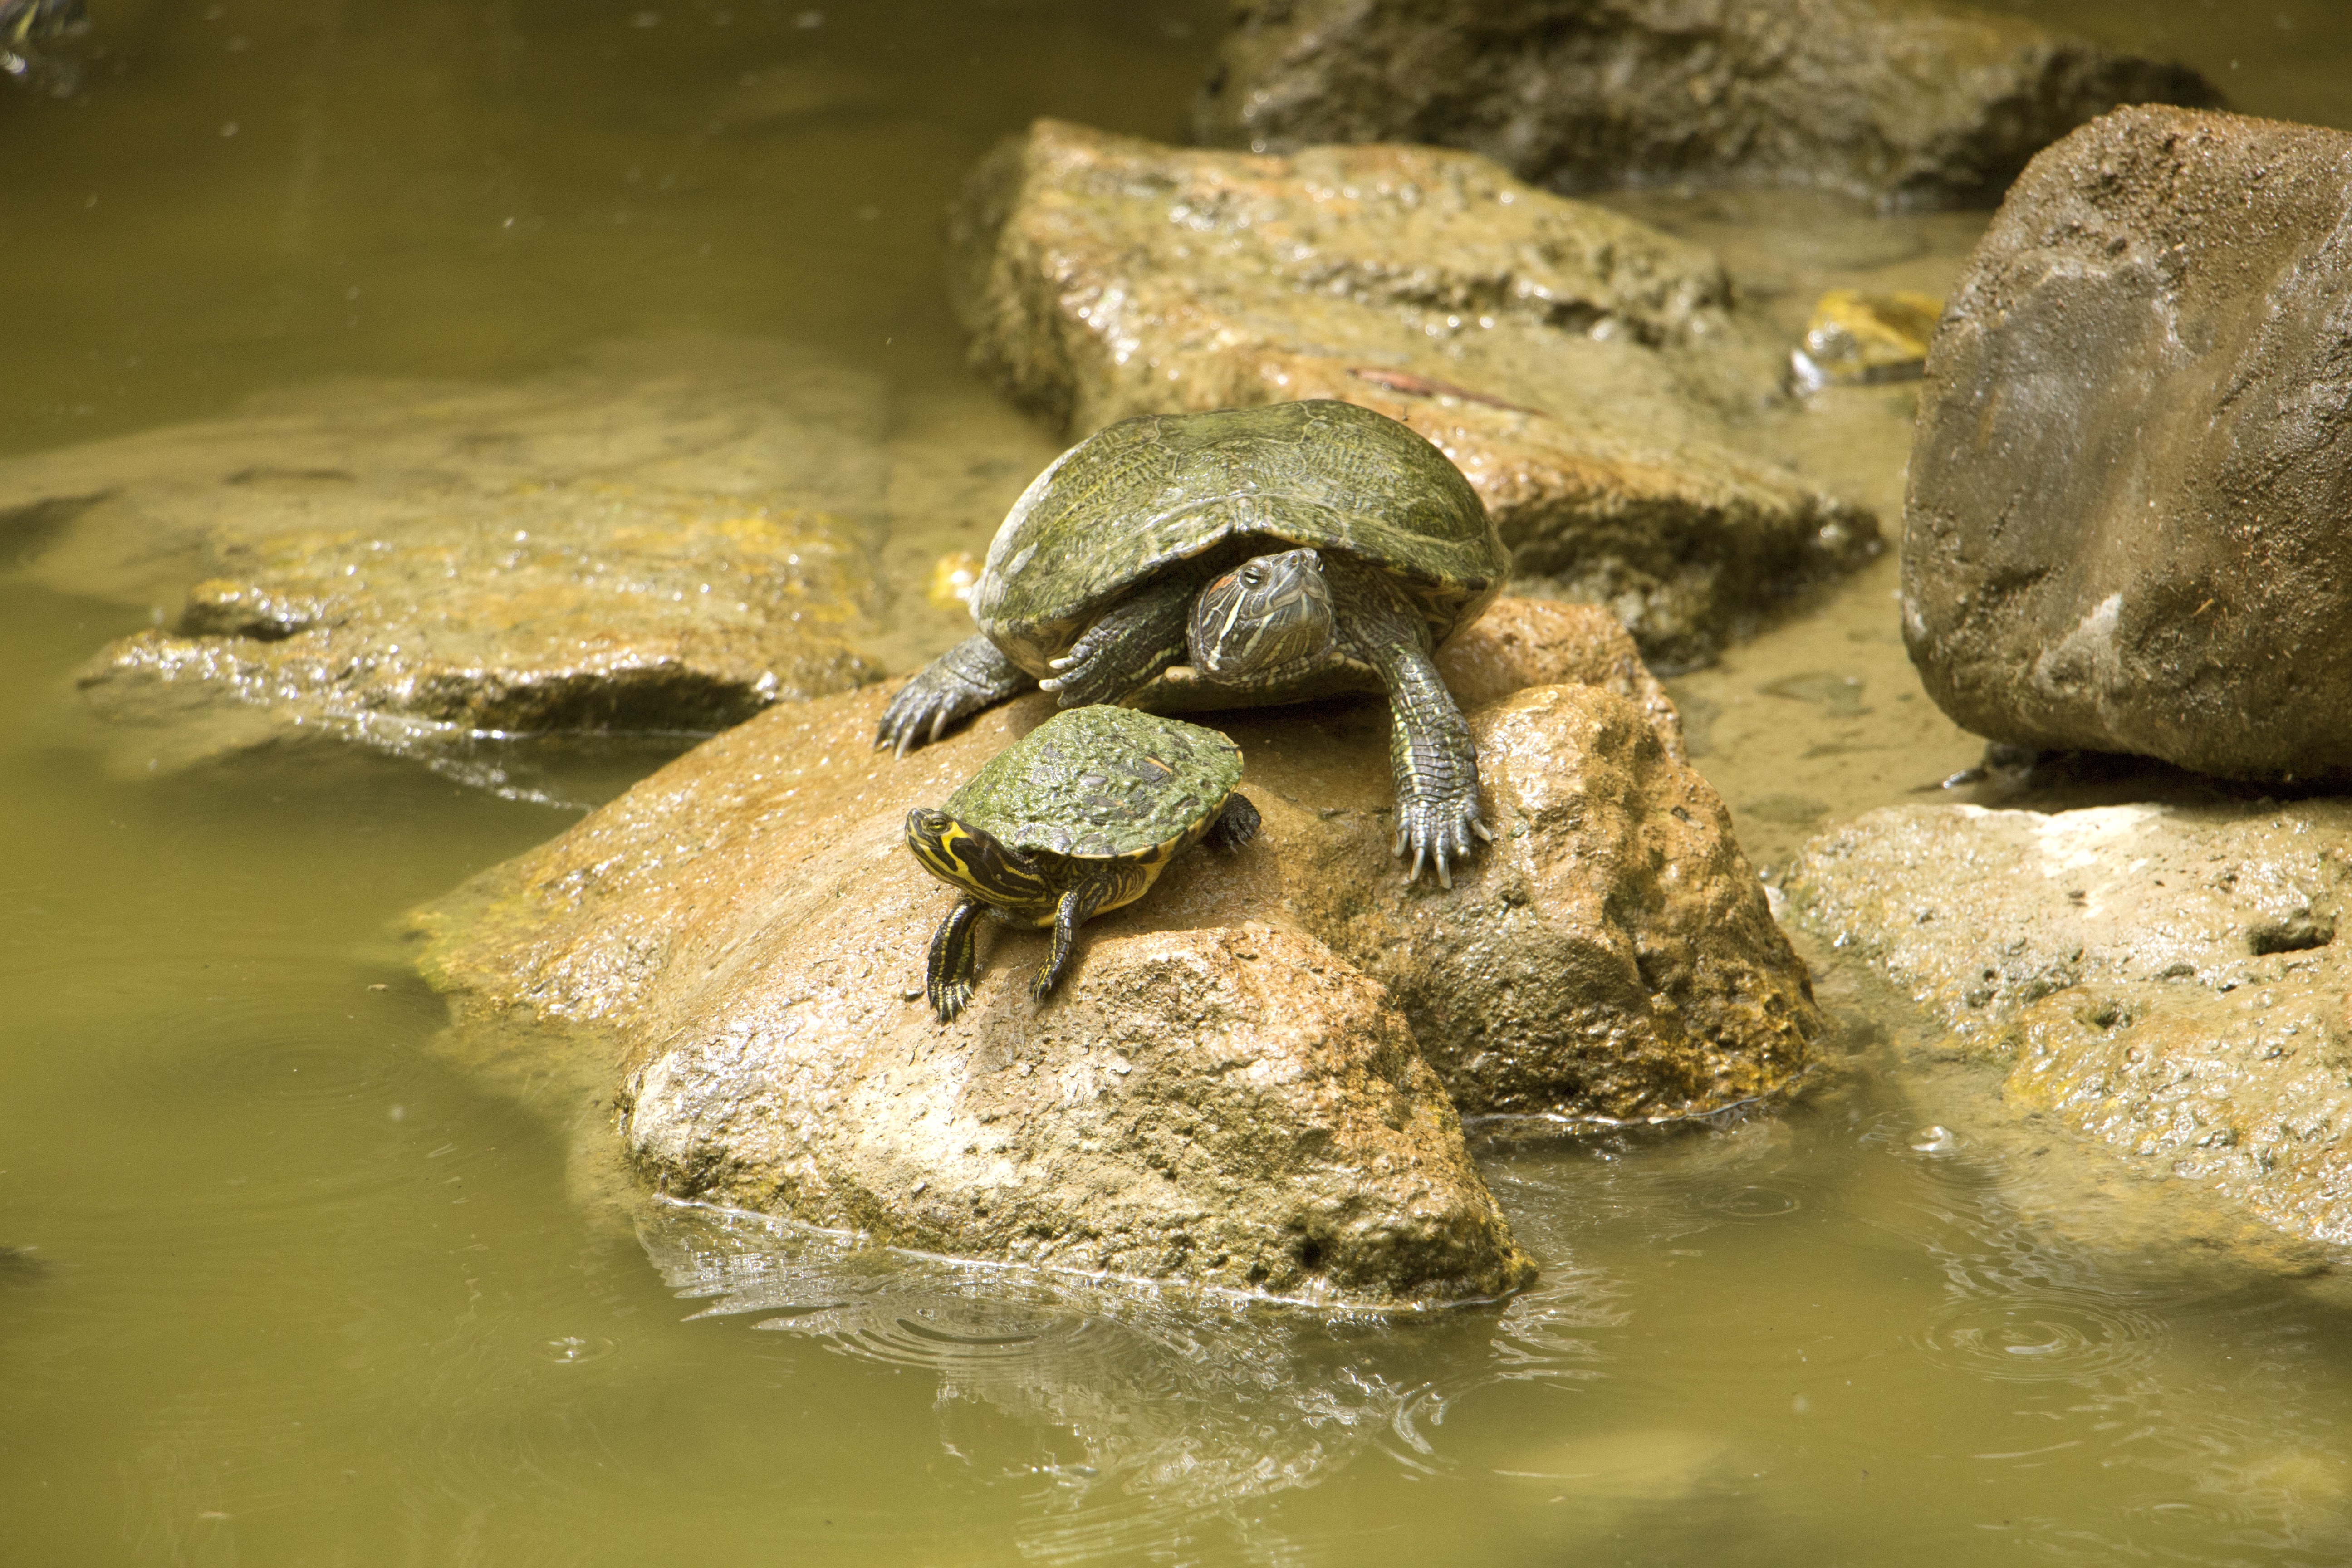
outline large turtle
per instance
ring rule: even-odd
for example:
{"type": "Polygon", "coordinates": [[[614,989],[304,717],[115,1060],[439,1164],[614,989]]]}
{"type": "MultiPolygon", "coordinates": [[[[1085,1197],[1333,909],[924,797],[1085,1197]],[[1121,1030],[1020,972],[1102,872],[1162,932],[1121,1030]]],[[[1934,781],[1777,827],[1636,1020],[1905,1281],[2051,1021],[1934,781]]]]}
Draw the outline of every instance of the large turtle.
{"type": "Polygon", "coordinates": [[[1396,854],[1412,853],[1409,881],[1430,861],[1441,884],[1489,833],[1481,820],[1475,756],[1466,724],[1432,662],[1433,649],[1480,613],[1500,587],[1508,556],[1475,491],[1443,453],[1402,424],[1349,403],[1317,400],[1184,415],[1137,416],[1108,426],[1066,451],[1025,490],[997,532],[971,602],[981,632],[941,655],[895,696],[880,721],[876,744],[905,751],[936,738],[949,723],[1041,684],[1066,708],[1112,701],[1158,710],[1284,702],[1354,689],[1385,689],[1392,707],[1391,753],[1398,804],[1396,854]]]}
{"type": "Polygon", "coordinates": [[[975,976],[976,917],[984,911],[1005,924],[1053,927],[1053,950],[1030,985],[1033,1000],[1043,1001],[1067,966],[1076,928],[1093,915],[1139,900],[1175,854],[1205,836],[1234,848],[1254,837],[1261,820],[1248,799],[1234,791],[1242,773],[1241,752],[1232,741],[1213,730],[1121,707],[1092,706],[1057,714],[992,759],[940,809],[916,807],[906,822],[908,847],[928,870],[965,895],[940,925],[929,948],[925,993],[941,1022],[950,1021],[971,998],[975,976]]]}

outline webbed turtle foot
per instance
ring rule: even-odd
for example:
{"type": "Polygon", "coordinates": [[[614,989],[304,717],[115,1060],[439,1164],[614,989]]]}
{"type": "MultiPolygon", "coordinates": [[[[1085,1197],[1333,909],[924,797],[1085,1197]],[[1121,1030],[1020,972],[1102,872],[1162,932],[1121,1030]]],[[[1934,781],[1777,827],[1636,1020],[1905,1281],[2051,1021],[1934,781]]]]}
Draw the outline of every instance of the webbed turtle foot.
{"type": "Polygon", "coordinates": [[[1123,672],[1116,670],[1103,647],[1089,647],[1085,638],[1068,655],[1049,662],[1055,673],[1039,681],[1040,688],[1055,695],[1059,707],[1066,709],[1112,701],[1126,691],[1123,672]]]}
{"type": "Polygon", "coordinates": [[[1408,884],[1417,881],[1425,864],[1432,866],[1442,888],[1451,889],[1453,867],[1468,863],[1480,841],[1491,842],[1493,836],[1481,820],[1475,798],[1465,800],[1423,799],[1399,801],[1398,831],[1392,852],[1401,859],[1411,852],[1408,884]]]}
{"type": "Polygon", "coordinates": [[[972,982],[964,980],[951,980],[935,984],[927,988],[927,997],[939,1021],[942,1024],[950,1023],[968,1005],[975,990],[972,982]]]}
{"type": "Polygon", "coordinates": [[[1029,986],[1029,992],[1033,1004],[1042,1005],[1059,983],[1066,965],[1064,960],[1050,961],[1040,968],[1033,977],[1029,986]]]}
{"type": "Polygon", "coordinates": [[[1018,694],[1032,683],[1029,676],[1016,667],[985,636],[975,636],[941,654],[895,694],[880,717],[875,742],[876,749],[892,749],[901,757],[913,749],[938,740],[948,725],[1018,694]]]}

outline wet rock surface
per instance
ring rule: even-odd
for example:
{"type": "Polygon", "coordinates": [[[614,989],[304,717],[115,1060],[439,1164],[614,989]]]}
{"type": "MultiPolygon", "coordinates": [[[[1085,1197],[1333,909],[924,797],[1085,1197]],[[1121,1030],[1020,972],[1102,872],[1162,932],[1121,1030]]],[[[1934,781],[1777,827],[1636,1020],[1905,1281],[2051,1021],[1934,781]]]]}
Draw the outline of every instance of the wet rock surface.
{"type": "Polygon", "coordinates": [[[0,571],[58,591],[147,608],[154,626],[99,651],[80,680],[120,767],[155,771],[299,739],[356,741],[504,788],[515,738],[709,732],[780,700],[846,689],[877,673],[860,647],[882,608],[875,574],[877,527],[898,505],[961,504],[972,490],[1016,489],[1021,476],[957,472],[971,443],[941,439],[919,465],[894,460],[878,383],[814,355],[768,345],[692,342],[618,345],[576,368],[507,387],[352,381],[290,391],[219,419],[0,463],[0,571]]]}
{"type": "Polygon", "coordinates": [[[1315,397],[1340,397],[1402,420],[1434,443],[1465,472],[1496,518],[1524,588],[1610,606],[1654,660],[1701,660],[1793,588],[1858,563],[1877,543],[1874,518],[1738,445],[1742,426],[1785,380],[1785,347],[1745,323],[1713,255],[1630,219],[1533,190],[1480,157],[1424,148],[1316,148],[1286,159],[1186,151],[1045,120],[987,159],[968,184],[953,225],[958,308],[973,332],[972,363],[1008,394],[1076,437],[1123,416],[1315,397]]]}
{"type": "MultiPolygon", "coordinates": [[[[1404,1300],[1491,1294],[1519,1283],[1526,1267],[1462,1146],[1455,1109],[1583,1119],[1688,1116],[1780,1089],[1802,1066],[1819,1024],[1807,984],[1710,790],[1674,757],[1665,720],[1599,686],[1539,685],[1472,707],[1497,841],[1448,891],[1407,889],[1391,857],[1384,710],[1366,702],[1222,715],[1246,757],[1243,787],[1265,816],[1259,839],[1234,855],[1188,851],[1144,900],[1088,923],[1064,992],[1040,1009],[1024,992],[1045,937],[1000,930],[984,936],[979,992],[953,1025],[934,1023],[922,999],[923,952],[951,899],[903,848],[905,811],[945,798],[982,761],[1054,711],[1043,696],[1010,703],[901,763],[868,749],[883,694],[865,691],[775,710],[693,751],[549,846],[487,874],[422,917],[428,973],[467,1009],[512,1009],[618,1033],[625,1135],[639,1168],[667,1192],[768,1210],[923,1249],[1336,1300],[1404,1300]]],[[[1507,669],[1543,617],[1584,616],[1597,680],[1622,680],[1624,643],[1596,610],[1538,605],[1468,666],[1507,669]]]]}
{"type": "Polygon", "coordinates": [[[1906,513],[1904,633],[1929,694],[1964,727],[2017,745],[2137,752],[2210,773],[2243,778],[2352,775],[2352,134],[2215,114],[2139,108],[2105,118],[2042,155],[2019,183],[1964,273],[1929,356],[1906,513]]]}
{"type": "Polygon", "coordinates": [[[2217,1190],[2290,1235],[2343,1246],[2352,1239],[2352,978],[2337,935],[2352,887],[2352,805],[2312,801],[2195,807],[2126,805],[2049,813],[1948,806],[1877,810],[1817,838],[1792,869],[1788,889],[1806,926],[1868,962],[1972,1047],[2007,1065],[2004,1097],[2013,1110],[2046,1113],[2159,1175],[2217,1190]]]}
{"type": "Polygon", "coordinates": [[[1197,110],[1202,142],[1284,153],[1318,142],[1420,142],[1475,150],[1531,181],[1566,191],[1691,180],[1820,186],[1895,205],[1991,202],[2037,150],[2118,103],[2216,104],[2220,95],[2192,69],[2120,54],[2011,16],[1906,0],[1795,0],[1768,6],[1709,0],[1290,0],[1243,6],[1197,110]]]}
{"type": "Polygon", "coordinates": [[[711,731],[740,721],[771,702],[849,689],[876,673],[839,635],[855,620],[865,576],[855,531],[843,519],[749,498],[649,493],[607,485],[468,498],[446,515],[378,533],[315,531],[218,547],[228,574],[196,584],[174,626],[119,640],[96,658],[79,681],[100,711],[120,724],[180,731],[162,743],[261,743],[300,730],[424,755],[446,752],[478,739],[573,731],[711,731]]]}

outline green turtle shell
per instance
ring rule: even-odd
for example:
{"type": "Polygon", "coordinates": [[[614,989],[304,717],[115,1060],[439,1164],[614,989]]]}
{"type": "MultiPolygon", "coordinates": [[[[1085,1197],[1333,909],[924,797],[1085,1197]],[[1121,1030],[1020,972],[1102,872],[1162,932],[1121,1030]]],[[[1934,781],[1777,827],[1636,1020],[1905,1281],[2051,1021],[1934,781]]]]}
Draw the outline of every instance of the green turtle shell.
{"type": "Polygon", "coordinates": [[[1426,617],[1438,644],[1475,616],[1499,590],[1509,557],[1476,492],[1445,455],[1402,423],[1344,401],[1309,400],[1185,415],[1141,416],[1109,426],[1065,452],[1023,494],[996,534],[971,603],[981,629],[1021,668],[1042,677],[1103,611],[1165,568],[1248,535],[1265,540],[1267,550],[1304,546],[1343,554],[1386,571],[1426,617]]]}
{"type": "Polygon", "coordinates": [[[1217,731],[1110,704],[1061,711],[992,758],[946,802],[945,812],[1023,852],[1040,849],[1079,858],[1116,858],[1178,848],[1213,821],[1242,774],[1239,747],[1217,731]]]}

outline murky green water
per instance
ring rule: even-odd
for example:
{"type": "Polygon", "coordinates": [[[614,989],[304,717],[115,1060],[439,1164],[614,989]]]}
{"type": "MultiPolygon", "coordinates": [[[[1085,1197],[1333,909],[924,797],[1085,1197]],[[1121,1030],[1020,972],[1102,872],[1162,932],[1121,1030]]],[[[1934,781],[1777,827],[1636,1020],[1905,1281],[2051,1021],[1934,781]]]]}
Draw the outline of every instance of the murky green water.
{"type": "MultiPolygon", "coordinates": [[[[1206,1310],[851,1252],[685,1210],[627,1220],[574,1152],[572,1090],[495,1092],[433,1051],[444,1017],[387,934],[399,913],[572,820],[369,756],[271,753],[163,779],[115,768],[71,695],[70,673],[103,640],[147,623],[145,601],[13,579],[0,542],[0,1560],[12,1563],[1388,1563],[2339,1564],[2352,1559],[2352,1310],[2328,1277],[2293,1279],[2180,1238],[2197,1226],[1991,1107],[1983,1078],[1914,1039],[1853,975],[1822,976],[1847,1030],[1818,1090],[1780,1117],[1717,1129],[1490,1149],[1488,1171],[1546,1274],[1508,1306],[1383,1324],[1206,1310]]],[[[1212,5],[940,4],[96,4],[105,51],[77,101],[0,93],[1,449],[22,452],[193,418],[320,376],[523,377],[607,340],[690,332],[777,339],[878,377],[887,440],[1000,445],[1013,489],[1051,443],[1009,421],[966,376],[938,283],[940,205],[982,147],[1039,111],[1172,137],[1220,20],[1212,5]]],[[[1820,822],[1910,795],[1975,754],[1918,695],[1893,637],[1884,563],[1790,626],[1675,688],[1759,863],[1779,862],[1820,822]]],[[[2014,7],[2189,55],[2252,110],[2352,124],[2352,25],[2330,4],[2069,3],[2014,7]]],[[[1792,318],[1832,283],[1941,287],[1979,219],[1873,224],[1794,203],[1698,199],[1629,205],[1724,249],[1759,307],[1792,318]]],[[[1859,393],[1789,437],[1792,456],[1893,512],[1906,394],[1859,393]]],[[[976,526],[883,498],[897,569],[976,526]]],[[[936,644],[948,623],[908,611],[897,641],[936,644]]]]}

